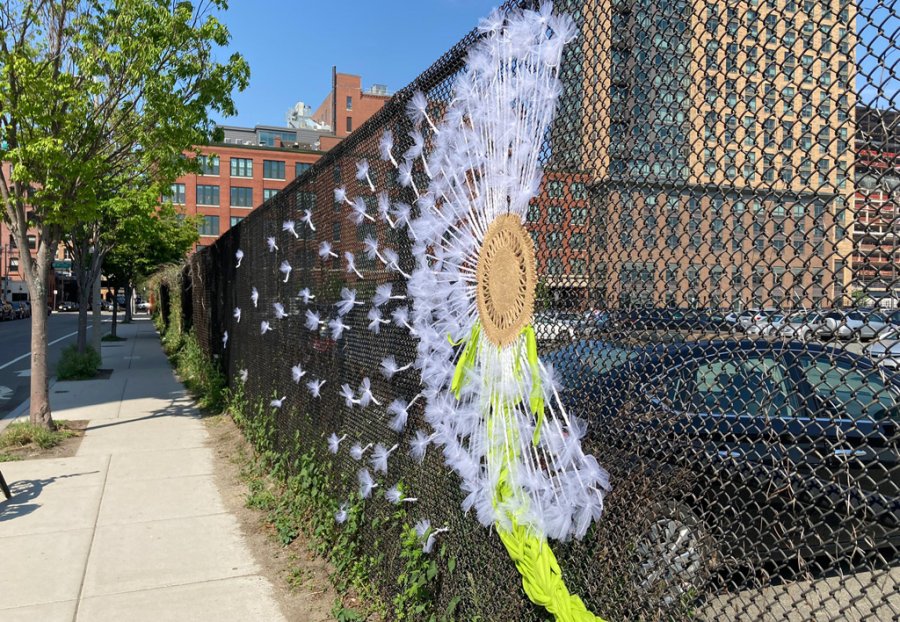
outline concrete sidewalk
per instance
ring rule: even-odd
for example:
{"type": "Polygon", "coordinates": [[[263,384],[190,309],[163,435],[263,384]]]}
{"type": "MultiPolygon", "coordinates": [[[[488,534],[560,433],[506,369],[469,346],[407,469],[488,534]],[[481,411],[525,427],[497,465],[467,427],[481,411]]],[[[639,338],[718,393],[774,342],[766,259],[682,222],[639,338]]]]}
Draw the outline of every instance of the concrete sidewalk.
{"type": "Polygon", "coordinates": [[[114,370],[110,379],[76,382],[57,382],[50,391],[55,419],[91,420],[76,457],[0,463],[15,496],[0,503],[0,554],[4,569],[0,583],[0,620],[53,622],[136,621],[283,621],[271,584],[261,574],[242,536],[237,519],[226,511],[213,477],[213,451],[207,444],[207,433],[191,400],[173,375],[152,323],[144,318],[117,330],[127,341],[103,345],[103,367],[114,370]]]}

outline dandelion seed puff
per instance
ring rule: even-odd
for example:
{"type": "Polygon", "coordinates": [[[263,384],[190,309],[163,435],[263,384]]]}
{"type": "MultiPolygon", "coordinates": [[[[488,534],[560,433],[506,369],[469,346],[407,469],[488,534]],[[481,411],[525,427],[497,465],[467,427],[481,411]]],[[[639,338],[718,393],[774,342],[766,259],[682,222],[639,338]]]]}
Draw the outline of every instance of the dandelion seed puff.
{"type": "Polygon", "coordinates": [[[283,260],[280,265],[279,270],[284,274],[284,278],[283,282],[286,283],[289,279],[292,268],[290,264],[287,260],[283,260]]]}
{"type": "Polygon", "coordinates": [[[287,315],[284,308],[283,304],[279,302],[274,302],[276,303],[272,303],[273,311],[276,319],[284,319],[287,315]]]}
{"type": "Polygon", "coordinates": [[[410,455],[417,461],[421,463],[424,459],[427,448],[432,439],[421,430],[417,430],[414,438],[410,440],[410,455]]]}
{"type": "Polygon", "coordinates": [[[359,388],[360,396],[358,399],[359,403],[363,408],[367,407],[371,402],[379,406],[382,405],[374,396],[371,390],[371,382],[368,377],[364,377],[361,382],[359,388]]]}
{"type": "Polygon", "coordinates": [[[259,293],[256,287],[252,287],[251,290],[251,300],[254,307],[255,308],[257,308],[258,301],[259,297],[259,293]]]}
{"type": "Polygon", "coordinates": [[[239,376],[242,383],[246,383],[247,379],[248,379],[249,373],[247,369],[241,369],[239,373],[239,376]]]}
{"type": "Polygon", "coordinates": [[[391,152],[393,147],[393,133],[389,130],[385,130],[379,140],[379,150],[382,160],[391,162],[396,168],[397,163],[391,152]]]}
{"type": "Polygon", "coordinates": [[[402,187],[409,187],[413,185],[412,172],[412,161],[408,160],[405,160],[398,165],[398,181],[402,187]]]}
{"type": "Polygon", "coordinates": [[[365,238],[363,242],[366,255],[370,260],[378,259],[383,261],[378,249],[379,247],[377,239],[370,235],[365,238]]]}
{"type": "Polygon", "coordinates": [[[363,469],[358,472],[357,476],[359,484],[359,490],[360,496],[364,499],[369,497],[373,489],[379,486],[374,481],[368,469],[363,469]]]}
{"type": "Polygon", "coordinates": [[[375,187],[369,175],[369,164],[366,159],[362,159],[356,163],[356,179],[361,181],[365,180],[368,184],[371,192],[375,192],[375,187]]]}
{"type": "Polygon", "coordinates": [[[316,297],[311,293],[309,288],[303,288],[297,295],[302,299],[304,304],[310,304],[308,303],[316,297]]]}
{"type": "Polygon", "coordinates": [[[420,539],[424,539],[431,529],[431,525],[430,520],[426,519],[420,519],[414,526],[415,532],[420,539]]]}
{"type": "Polygon", "coordinates": [[[239,307],[235,307],[233,312],[233,316],[236,321],[236,323],[240,323],[242,311],[239,307]]]}
{"type": "Polygon", "coordinates": [[[412,328],[409,323],[409,309],[405,306],[399,306],[392,313],[392,317],[395,324],[399,327],[404,327],[410,329],[412,328]]]}
{"type": "Polygon", "coordinates": [[[321,323],[320,317],[318,313],[310,310],[305,311],[305,324],[306,328],[313,331],[317,331],[320,327],[321,323]]]}
{"type": "Polygon", "coordinates": [[[305,209],[301,221],[305,223],[310,227],[311,231],[315,232],[316,229],[312,220],[312,215],[310,209],[305,209]]]}
{"type": "Polygon", "coordinates": [[[235,267],[238,268],[241,266],[241,263],[244,256],[244,252],[240,249],[236,249],[235,255],[237,262],[235,267]]]}
{"type": "Polygon", "coordinates": [[[408,418],[408,405],[403,399],[396,399],[387,406],[387,412],[394,415],[388,425],[395,433],[402,433],[406,426],[408,418]]]}
{"type": "Polygon", "coordinates": [[[380,334],[380,329],[382,324],[389,324],[391,321],[383,319],[380,310],[376,307],[372,307],[367,314],[367,316],[370,321],[367,329],[375,334],[380,334]]]}
{"type": "Polygon", "coordinates": [[[320,398],[322,386],[327,382],[323,379],[314,379],[307,382],[306,385],[310,391],[311,395],[315,398],[320,398]]]}
{"type": "Polygon", "coordinates": [[[345,401],[346,406],[352,408],[354,405],[359,403],[359,399],[358,401],[353,390],[347,382],[341,385],[340,391],[340,395],[345,401]]]}
{"type": "Polygon", "coordinates": [[[335,202],[339,203],[343,203],[348,202],[347,199],[346,189],[342,186],[334,189],[334,196],[335,202]]]}
{"type": "Polygon", "coordinates": [[[413,365],[411,363],[401,367],[397,363],[395,357],[392,355],[387,355],[381,362],[380,367],[382,374],[387,380],[391,380],[395,374],[408,369],[413,365]]]}
{"type": "Polygon", "coordinates": [[[333,252],[331,243],[327,241],[322,241],[319,247],[318,253],[321,258],[326,259],[330,257],[338,257],[338,255],[333,252]]]}
{"type": "Polygon", "coordinates": [[[392,283],[384,283],[377,286],[372,301],[375,307],[379,307],[385,304],[391,299],[392,291],[392,283]]]}
{"type": "Polygon", "coordinates": [[[282,408],[283,403],[286,398],[286,396],[284,396],[279,399],[272,399],[270,402],[270,406],[278,409],[282,408]]]}
{"type": "Polygon", "coordinates": [[[348,515],[348,506],[346,503],[342,503],[339,508],[335,515],[335,519],[337,523],[342,524],[347,521],[348,515]]]}
{"type": "Polygon", "coordinates": [[[355,443],[351,448],[350,452],[351,456],[354,460],[360,461],[363,457],[365,453],[373,445],[369,444],[364,447],[359,443],[355,443]]]}
{"type": "Polygon", "coordinates": [[[387,192],[382,191],[377,194],[377,210],[382,219],[386,221],[391,228],[395,228],[395,224],[392,219],[390,213],[391,205],[387,192]]]}
{"type": "Polygon", "coordinates": [[[275,237],[267,237],[266,241],[270,252],[274,252],[278,250],[279,250],[276,241],[275,237]]]}
{"type": "Polygon", "coordinates": [[[306,373],[298,363],[291,368],[292,378],[295,383],[299,384],[300,380],[306,373]]]}
{"type": "Polygon", "coordinates": [[[282,225],[282,229],[283,231],[291,233],[294,237],[298,239],[300,237],[296,231],[295,226],[295,222],[292,220],[285,220],[282,225]]]}
{"type": "Polygon", "coordinates": [[[407,150],[404,155],[404,158],[408,160],[414,160],[422,155],[424,148],[424,137],[418,130],[411,132],[409,136],[413,143],[407,150]]]}
{"type": "Polygon", "coordinates": [[[227,330],[223,332],[222,339],[222,346],[224,350],[227,346],[228,341],[229,337],[228,332],[227,330]]]}
{"type": "Polygon", "coordinates": [[[389,449],[379,442],[374,446],[370,460],[372,467],[375,472],[381,472],[386,474],[388,469],[388,459],[390,455],[399,446],[395,445],[389,449]]]}
{"type": "Polygon", "coordinates": [[[349,217],[350,219],[355,225],[360,226],[363,222],[363,220],[368,220],[375,223],[375,219],[367,213],[367,206],[364,199],[361,197],[356,197],[352,203],[352,208],[349,217]]]}
{"type": "Polygon", "coordinates": [[[343,287],[340,294],[341,300],[335,303],[338,313],[338,315],[342,317],[348,314],[354,306],[364,304],[356,300],[356,290],[343,287]]]}
{"type": "Polygon", "coordinates": [[[360,278],[364,278],[363,276],[356,267],[355,261],[355,257],[353,253],[349,251],[345,251],[344,256],[347,262],[347,272],[351,272],[356,274],[360,278]]]}
{"type": "Polygon", "coordinates": [[[263,335],[272,330],[273,330],[270,325],[268,321],[264,320],[260,322],[260,334],[263,335]]]}
{"type": "Polygon", "coordinates": [[[328,325],[331,331],[331,335],[332,339],[336,341],[341,339],[344,331],[349,329],[350,327],[342,322],[340,318],[336,318],[329,321],[328,325]]]}
{"type": "Polygon", "coordinates": [[[419,499],[412,497],[404,497],[398,485],[396,485],[386,491],[385,492],[385,498],[391,503],[396,505],[402,502],[414,502],[419,499]]]}
{"type": "Polygon", "coordinates": [[[336,433],[332,433],[328,440],[328,445],[330,453],[335,454],[338,452],[340,443],[346,438],[346,434],[340,437],[337,436],[336,433]]]}

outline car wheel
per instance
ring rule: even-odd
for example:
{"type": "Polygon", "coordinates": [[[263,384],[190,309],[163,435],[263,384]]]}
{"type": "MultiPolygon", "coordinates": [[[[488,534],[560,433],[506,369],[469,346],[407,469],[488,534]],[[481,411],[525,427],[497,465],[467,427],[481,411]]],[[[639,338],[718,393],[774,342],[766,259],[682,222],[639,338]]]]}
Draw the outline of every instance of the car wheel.
{"type": "Polygon", "coordinates": [[[704,585],[709,579],[714,560],[714,548],[707,530],[702,523],[688,507],[681,503],[671,501],[659,505],[654,512],[653,517],[645,531],[639,537],[635,547],[638,575],[635,579],[639,589],[662,606],[669,607],[684,599],[703,592],[704,585]]]}

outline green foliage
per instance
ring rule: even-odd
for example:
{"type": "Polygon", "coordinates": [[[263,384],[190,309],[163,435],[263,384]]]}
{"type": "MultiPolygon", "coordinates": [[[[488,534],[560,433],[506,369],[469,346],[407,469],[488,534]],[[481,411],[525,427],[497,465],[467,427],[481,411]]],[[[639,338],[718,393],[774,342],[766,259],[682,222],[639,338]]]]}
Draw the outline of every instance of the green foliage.
{"type": "Polygon", "coordinates": [[[57,368],[56,375],[59,380],[82,380],[94,378],[101,363],[100,355],[90,346],[86,346],[84,353],[79,353],[76,344],[72,344],[63,350],[57,368]]]}
{"type": "Polygon", "coordinates": [[[183,336],[180,332],[170,336],[168,332],[163,340],[164,346],[175,366],[181,380],[196,398],[201,408],[214,413],[222,412],[225,402],[225,381],[223,376],[216,366],[208,359],[202,350],[193,332],[183,336]]]}
{"type": "Polygon", "coordinates": [[[53,423],[53,428],[49,430],[43,427],[27,423],[11,423],[0,435],[0,449],[9,449],[33,446],[42,449],[49,449],[58,445],[64,440],[77,435],[77,433],[67,428],[65,420],[53,423]]]}
{"type": "Polygon", "coordinates": [[[338,622],[361,622],[366,619],[355,610],[347,608],[343,605],[340,599],[336,599],[331,612],[332,614],[338,622]]]}

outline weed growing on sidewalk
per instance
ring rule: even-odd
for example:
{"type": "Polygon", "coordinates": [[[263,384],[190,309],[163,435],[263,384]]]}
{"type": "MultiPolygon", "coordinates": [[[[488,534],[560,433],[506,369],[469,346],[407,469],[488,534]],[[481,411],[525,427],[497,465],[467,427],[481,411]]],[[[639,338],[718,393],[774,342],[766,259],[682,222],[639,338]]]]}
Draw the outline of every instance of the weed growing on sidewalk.
{"type": "Polygon", "coordinates": [[[64,349],[57,367],[56,375],[59,380],[84,380],[94,378],[101,363],[100,355],[90,346],[86,346],[84,353],[78,353],[77,345],[73,344],[64,349]]]}
{"type": "Polygon", "coordinates": [[[221,412],[225,405],[225,382],[222,373],[204,354],[193,332],[183,335],[170,324],[170,329],[162,335],[163,348],[182,382],[195,397],[200,407],[208,412],[217,413],[221,412]]]}
{"type": "Polygon", "coordinates": [[[69,429],[66,421],[55,421],[53,430],[48,430],[30,423],[11,423],[0,435],[0,449],[19,449],[32,447],[42,449],[49,449],[58,445],[66,439],[79,435],[77,431],[69,429]]]}

